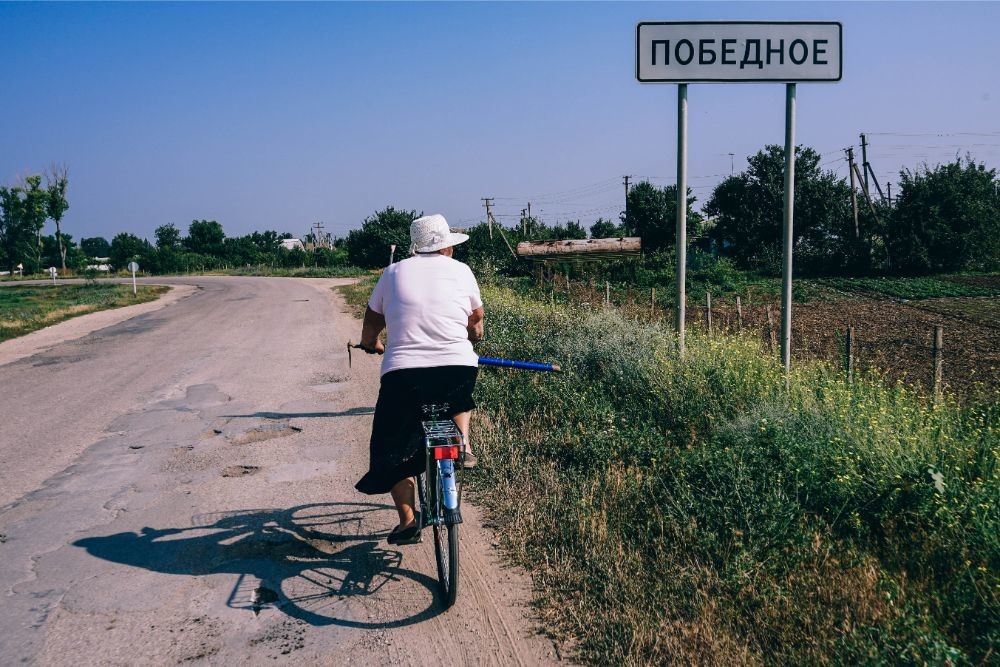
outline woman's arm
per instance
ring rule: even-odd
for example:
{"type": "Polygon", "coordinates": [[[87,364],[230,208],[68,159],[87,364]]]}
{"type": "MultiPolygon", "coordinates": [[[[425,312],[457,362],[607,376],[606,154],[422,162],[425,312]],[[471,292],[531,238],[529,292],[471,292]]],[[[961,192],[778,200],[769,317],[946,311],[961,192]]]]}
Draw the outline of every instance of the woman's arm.
{"type": "Polygon", "coordinates": [[[484,320],[485,316],[483,307],[479,307],[474,310],[468,319],[467,327],[469,340],[474,343],[482,339],[484,335],[484,320]]]}
{"type": "Polygon", "coordinates": [[[375,311],[368,307],[365,313],[361,338],[360,345],[368,351],[370,350],[382,355],[385,351],[384,345],[379,338],[379,334],[385,329],[386,323],[384,315],[375,311]]]}

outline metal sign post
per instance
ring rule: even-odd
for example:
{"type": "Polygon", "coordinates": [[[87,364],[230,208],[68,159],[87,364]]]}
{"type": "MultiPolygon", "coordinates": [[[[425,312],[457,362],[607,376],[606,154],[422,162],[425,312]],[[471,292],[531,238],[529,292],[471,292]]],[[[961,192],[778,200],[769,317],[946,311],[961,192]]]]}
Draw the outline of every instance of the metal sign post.
{"type": "Polygon", "coordinates": [[[55,287],[56,283],[56,278],[58,271],[55,267],[49,267],[48,271],[52,279],[53,284],[55,287]]]}
{"type": "Polygon", "coordinates": [[[781,348],[787,386],[790,369],[794,190],[796,82],[832,82],[841,80],[843,55],[842,26],[839,22],[640,22],[636,29],[636,79],[643,83],[678,83],[678,110],[676,244],[677,264],[677,309],[675,321],[680,357],[684,355],[685,315],[687,160],[687,85],[696,82],[780,82],[786,84],[786,114],[783,218],[782,307],[782,337],[781,348]]]}
{"type": "Polygon", "coordinates": [[[793,235],[795,156],[795,129],[796,83],[787,83],[786,88],[784,190],[783,207],[782,305],[781,344],[782,361],[785,369],[785,383],[787,388],[789,384],[791,340],[792,304],[792,273],[794,242],[793,235]]]}
{"type": "Polygon", "coordinates": [[[686,172],[687,162],[687,84],[681,82],[678,86],[677,109],[678,124],[677,131],[677,191],[676,214],[676,284],[677,282],[675,328],[678,338],[678,357],[683,358],[685,353],[686,275],[686,204],[687,176],[686,172]]]}
{"type": "Polygon", "coordinates": [[[132,275],[133,291],[134,296],[138,295],[137,294],[136,279],[136,273],[139,269],[139,265],[133,261],[128,264],[127,268],[131,271],[132,275]]]}

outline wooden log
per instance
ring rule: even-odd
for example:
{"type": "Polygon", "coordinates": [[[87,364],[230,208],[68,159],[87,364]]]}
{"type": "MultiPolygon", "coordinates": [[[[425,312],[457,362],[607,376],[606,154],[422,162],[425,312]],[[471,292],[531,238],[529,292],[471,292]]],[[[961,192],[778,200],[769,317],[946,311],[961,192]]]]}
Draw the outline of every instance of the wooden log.
{"type": "Polygon", "coordinates": [[[620,238],[529,241],[518,243],[516,247],[517,255],[522,257],[539,256],[584,254],[591,253],[637,253],[641,251],[641,237],[623,237],[620,238]]]}

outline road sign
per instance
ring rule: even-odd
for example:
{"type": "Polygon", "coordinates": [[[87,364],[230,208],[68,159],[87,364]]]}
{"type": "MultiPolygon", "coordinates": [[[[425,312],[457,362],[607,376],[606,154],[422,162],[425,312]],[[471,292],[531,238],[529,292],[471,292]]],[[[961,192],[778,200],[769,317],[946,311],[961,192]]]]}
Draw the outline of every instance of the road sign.
{"type": "Polygon", "coordinates": [[[56,278],[58,271],[56,267],[49,267],[48,271],[52,279],[54,286],[56,283],[56,278]]]}
{"type": "MultiPolygon", "coordinates": [[[[703,82],[782,82],[786,84],[784,169],[782,287],[782,358],[788,387],[791,361],[792,261],[794,203],[796,82],[840,81],[842,74],[842,25],[837,22],[641,22],[636,27],[636,77],[639,82],[658,82],[677,83],[677,193],[687,192],[687,152],[688,84],[703,82]]],[[[685,351],[686,271],[686,197],[678,196],[676,214],[676,290],[675,327],[678,338],[678,355],[683,358],[685,351]]]]}
{"type": "Polygon", "coordinates": [[[799,82],[840,81],[842,72],[842,25],[837,22],[642,22],[637,25],[636,56],[636,78],[641,82],[799,82]]]}

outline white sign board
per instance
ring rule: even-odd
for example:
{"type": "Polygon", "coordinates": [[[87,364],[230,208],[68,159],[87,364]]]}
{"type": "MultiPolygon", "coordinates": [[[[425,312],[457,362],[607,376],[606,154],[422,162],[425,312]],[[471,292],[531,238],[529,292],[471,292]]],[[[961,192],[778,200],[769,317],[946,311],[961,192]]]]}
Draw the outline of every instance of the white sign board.
{"type": "Polygon", "coordinates": [[[127,267],[130,272],[134,273],[138,271],[139,269],[139,265],[135,262],[129,262],[129,263],[127,267]]]}
{"type": "Polygon", "coordinates": [[[49,267],[48,271],[52,277],[57,276],[58,271],[56,267],[49,267]]]}
{"type": "Polygon", "coordinates": [[[842,75],[842,25],[837,22],[642,22],[637,25],[636,54],[636,76],[639,82],[781,82],[838,81],[842,75]]]}

